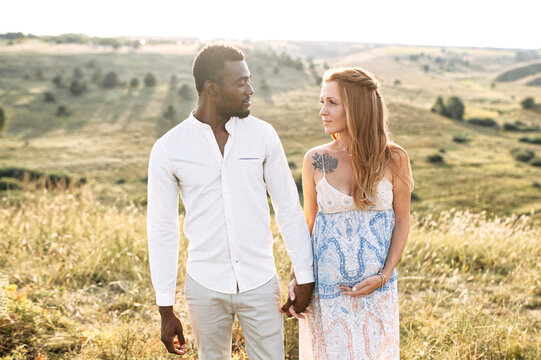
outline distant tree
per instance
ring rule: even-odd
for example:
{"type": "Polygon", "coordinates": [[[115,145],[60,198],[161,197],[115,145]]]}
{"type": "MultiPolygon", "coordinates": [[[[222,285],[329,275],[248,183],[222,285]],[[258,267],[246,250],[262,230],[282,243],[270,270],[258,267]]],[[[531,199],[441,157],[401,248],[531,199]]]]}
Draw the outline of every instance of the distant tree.
{"type": "Polygon", "coordinates": [[[78,96],[83,94],[87,89],[86,83],[84,81],[75,79],[71,82],[70,87],[69,89],[72,95],[78,96]]]}
{"type": "Polygon", "coordinates": [[[187,84],[183,84],[179,89],[178,93],[184,101],[192,101],[195,97],[195,95],[191,87],[187,84]]]}
{"type": "Polygon", "coordinates": [[[62,88],[64,87],[63,76],[61,74],[57,74],[52,80],[52,81],[56,86],[58,88],[62,88]]]}
{"type": "Polygon", "coordinates": [[[431,109],[431,111],[437,113],[441,115],[447,116],[447,113],[446,108],[444,104],[443,98],[440,96],[439,96],[431,109]]]}
{"type": "Polygon", "coordinates": [[[8,119],[6,114],[3,108],[1,106],[0,109],[0,135],[1,135],[7,131],[8,125],[8,119]]]}
{"type": "Polygon", "coordinates": [[[144,81],[146,87],[152,87],[156,86],[157,81],[155,76],[150,72],[145,76],[144,81]]]}
{"type": "Polygon", "coordinates": [[[268,100],[271,96],[271,89],[265,79],[263,79],[261,83],[261,85],[260,90],[263,97],[268,100]]]}
{"type": "Polygon", "coordinates": [[[444,162],[444,157],[439,154],[436,153],[436,154],[429,155],[427,158],[427,162],[435,164],[442,163],[444,162]]]}
{"type": "Polygon", "coordinates": [[[393,83],[393,85],[398,86],[400,86],[402,83],[400,79],[395,79],[393,83]]]}
{"type": "Polygon", "coordinates": [[[101,68],[96,68],[93,73],[92,76],[92,82],[97,83],[99,83],[101,80],[103,76],[103,72],[102,72],[101,68]]]}
{"type": "Polygon", "coordinates": [[[411,55],[409,56],[411,57],[409,57],[411,61],[418,61],[419,57],[419,55],[413,54],[411,55]]]}
{"type": "Polygon", "coordinates": [[[175,116],[175,110],[173,106],[171,105],[169,105],[166,110],[163,114],[164,118],[171,120],[174,120],[175,116]]]}
{"type": "Polygon", "coordinates": [[[533,97],[526,97],[520,103],[523,109],[530,109],[534,107],[535,107],[535,101],[533,97]]]}
{"type": "Polygon", "coordinates": [[[63,105],[59,105],[57,108],[56,115],[59,116],[67,116],[71,115],[71,113],[67,108],[67,107],[63,105]]]}
{"type": "Polygon", "coordinates": [[[41,70],[37,70],[35,73],[36,79],[40,81],[44,80],[43,71],[41,70]]]}
{"type": "Polygon", "coordinates": [[[131,89],[135,89],[138,88],[139,84],[139,79],[135,77],[130,80],[130,87],[131,89]]]}
{"type": "Polygon", "coordinates": [[[55,102],[55,97],[53,93],[49,92],[45,92],[44,95],[44,101],[47,102],[55,102]]]}
{"type": "Polygon", "coordinates": [[[84,74],[83,75],[83,71],[81,67],[75,67],[73,71],[73,77],[75,80],[82,79],[84,74]]]}
{"type": "Polygon", "coordinates": [[[177,89],[178,85],[178,78],[174,73],[170,78],[169,86],[169,90],[170,92],[174,92],[177,89]]]}
{"type": "Polygon", "coordinates": [[[112,71],[109,71],[105,76],[102,82],[102,86],[105,88],[113,88],[118,86],[119,84],[119,78],[116,72],[112,71]]]}
{"type": "Polygon", "coordinates": [[[464,115],[465,107],[462,101],[459,97],[453,96],[447,100],[446,109],[447,116],[451,117],[453,119],[462,120],[464,115]]]}
{"type": "Polygon", "coordinates": [[[423,67],[424,72],[427,73],[428,73],[429,69],[429,65],[425,64],[423,67]]]}
{"type": "Polygon", "coordinates": [[[320,86],[323,80],[321,75],[320,77],[319,75],[317,76],[315,76],[315,85],[320,86]]]}

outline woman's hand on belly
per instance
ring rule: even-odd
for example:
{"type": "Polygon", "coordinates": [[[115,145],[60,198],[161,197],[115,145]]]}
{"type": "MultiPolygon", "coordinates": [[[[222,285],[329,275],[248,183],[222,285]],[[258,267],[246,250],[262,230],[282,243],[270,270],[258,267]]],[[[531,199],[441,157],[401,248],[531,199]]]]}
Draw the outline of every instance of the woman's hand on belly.
{"type": "Polygon", "coordinates": [[[382,285],[381,277],[378,275],[374,275],[366,278],[352,287],[349,287],[345,285],[341,285],[340,288],[342,290],[342,294],[345,295],[359,297],[365,296],[371,294],[375,290],[379,289],[382,285]]]}

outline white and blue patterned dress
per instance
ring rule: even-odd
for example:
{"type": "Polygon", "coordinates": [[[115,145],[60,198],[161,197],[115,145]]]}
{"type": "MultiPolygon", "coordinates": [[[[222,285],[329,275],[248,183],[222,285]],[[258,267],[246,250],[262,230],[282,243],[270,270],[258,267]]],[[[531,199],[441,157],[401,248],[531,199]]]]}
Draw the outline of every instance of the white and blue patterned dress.
{"type": "Polygon", "coordinates": [[[383,268],[389,248],[395,222],[395,218],[392,204],[393,200],[392,185],[385,177],[377,186],[377,197],[374,201],[376,206],[369,210],[356,210],[352,197],[342,193],[328,183],[324,173],[322,179],[316,184],[317,198],[319,209],[315,221],[312,234],[312,240],[314,256],[315,290],[310,308],[305,320],[300,320],[300,358],[305,360],[320,359],[349,359],[376,360],[399,359],[399,320],[397,286],[397,278],[394,272],[386,285],[363,297],[353,297],[341,294],[340,284],[352,287],[367,277],[375,274],[383,268]]]}

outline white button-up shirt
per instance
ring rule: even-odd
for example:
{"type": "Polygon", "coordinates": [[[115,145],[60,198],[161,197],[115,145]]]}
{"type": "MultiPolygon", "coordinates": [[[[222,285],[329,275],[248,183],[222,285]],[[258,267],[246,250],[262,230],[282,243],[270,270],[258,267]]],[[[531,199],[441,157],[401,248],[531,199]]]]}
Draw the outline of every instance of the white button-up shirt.
{"type": "Polygon", "coordinates": [[[169,306],[174,304],[179,250],[179,226],[178,199],[179,189],[185,207],[184,232],[189,241],[187,265],[187,272],[196,281],[211,290],[229,294],[251,290],[269,281],[276,273],[273,254],[273,238],[271,230],[267,191],[270,195],[276,215],[276,220],[294,267],[297,280],[300,284],[314,281],[312,248],[308,229],[299,202],[298,194],[284,152],[277,134],[271,125],[252,116],[243,119],[232,118],[225,124],[229,135],[222,155],[210,126],[199,121],[192,115],[156,141],[150,156],[148,179],[147,225],[151,276],[156,295],[157,306],[169,306]]]}

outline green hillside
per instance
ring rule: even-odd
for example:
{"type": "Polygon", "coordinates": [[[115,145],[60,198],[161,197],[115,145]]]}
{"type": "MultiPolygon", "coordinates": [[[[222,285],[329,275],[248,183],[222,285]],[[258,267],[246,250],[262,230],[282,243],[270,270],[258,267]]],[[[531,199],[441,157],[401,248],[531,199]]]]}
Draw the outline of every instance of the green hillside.
{"type": "MultiPolygon", "coordinates": [[[[281,136],[295,176],[300,176],[301,157],[310,147],[330,140],[323,133],[318,113],[318,79],[327,66],[360,65],[375,73],[380,81],[391,112],[391,128],[395,141],[405,146],[411,155],[416,182],[414,210],[425,214],[437,209],[457,208],[479,210],[502,214],[539,212],[541,208],[540,168],[515,160],[510,152],[515,148],[531,151],[541,157],[541,145],[519,142],[523,136],[541,136],[537,133],[509,132],[503,130],[504,124],[519,121],[534,127],[541,125],[541,116],[535,111],[520,109],[519,101],[528,94],[541,102],[541,90],[514,83],[493,83],[492,79],[504,68],[516,62],[515,53],[503,50],[453,49],[388,46],[335,45],[331,43],[322,45],[324,57],[314,57],[315,43],[239,43],[239,47],[245,48],[256,92],[252,113],[274,125],[281,136]],[[465,118],[491,117],[500,125],[500,129],[487,128],[448,118],[429,112],[437,96],[449,97],[458,95],[466,105],[465,118]],[[445,160],[440,164],[430,163],[426,158],[438,152],[445,160]],[[465,138],[467,142],[454,142],[455,137],[465,138]]],[[[125,192],[131,200],[144,203],[147,157],[154,140],[184,118],[194,105],[194,99],[185,99],[178,94],[179,87],[186,83],[193,89],[191,63],[200,43],[146,45],[138,49],[69,44],[51,45],[34,40],[11,46],[4,44],[0,53],[0,103],[9,118],[9,129],[0,140],[0,167],[16,166],[52,172],[63,171],[94,183],[104,198],[112,198],[125,192]],[[119,85],[109,89],[102,87],[104,76],[111,71],[118,75],[119,85]],[[69,89],[75,78],[86,86],[86,92],[75,96],[69,89]],[[151,72],[157,81],[154,87],[144,87],[144,77],[151,72]],[[65,106],[68,116],[58,116],[60,105],[65,106]],[[54,101],[45,101],[46,92],[52,94],[54,101]],[[164,115],[169,105],[173,107],[173,114],[164,115]],[[139,83],[137,87],[129,87],[135,77],[139,83]],[[52,83],[56,76],[62,79],[60,85],[52,83]]]]}

